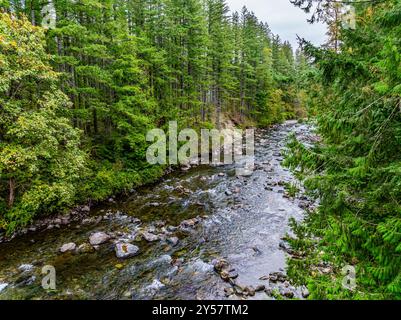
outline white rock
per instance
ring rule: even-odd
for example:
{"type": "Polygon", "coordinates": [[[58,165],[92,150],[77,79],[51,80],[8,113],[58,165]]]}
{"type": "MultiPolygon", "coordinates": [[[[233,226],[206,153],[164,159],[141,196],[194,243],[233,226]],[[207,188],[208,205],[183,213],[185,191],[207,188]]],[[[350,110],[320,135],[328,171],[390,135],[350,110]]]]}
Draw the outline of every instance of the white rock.
{"type": "Polygon", "coordinates": [[[69,252],[71,251],[75,251],[76,247],[77,247],[75,243],[66,243],[68,244],[64,244],[60,249],[60,252],[63,253],[69,252]]]}
{"type": "Polygon", "coordinates": [[[23,264],[19,266],[18,269],[19,271],[24,272],[29,272],[33,271],[34,267],[33,265],[29,264],[23,264]]]}
{"type": "Polygon", "coordinates": [[[115,250],[117,258],[122,259],[127,259],[132,257],[138,254],[139,252],[139,248],[136,246],[131,244],[125,243],[119,243],[115,245],[115,250]]]}
{"type": "Polygon", "coordinates": [[[92,234],[89,239],[90,244],[93,246],[95,246],[103,244],[110,240],[111,237],[107,234],[103,232],[98,232],[93,234],[92,234]]]}
{"type": "Polygon", "coordinates": [[[159,237],[158,236],[148,232],[142,232],[142,236],[146,241],[150,242],[154,242],[159,240],[159,237]]]}

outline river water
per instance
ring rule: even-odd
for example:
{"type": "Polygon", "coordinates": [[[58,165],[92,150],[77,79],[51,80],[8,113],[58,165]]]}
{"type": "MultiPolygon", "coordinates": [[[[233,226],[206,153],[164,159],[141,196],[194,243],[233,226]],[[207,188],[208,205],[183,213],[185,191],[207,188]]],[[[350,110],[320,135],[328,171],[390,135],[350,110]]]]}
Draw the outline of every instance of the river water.
{"type": "MultiPolygon", "coordinates": [[[[156,184],[145,187],[93,209],[86,220],[45,231],[31,233],[0,245],[0,299],[244,299],[246,295],[232,293],[233,282],[242,289],[261,286],[279,291],[291,291],[295,298],[302,298],[300,288],[293,288],[289,282],[274,283],[265,277],[274,272],[285,273],[286,255],[281,239],[289,230],[288,222],[290,218],[303,219],[303,208],[308,205],[306,197],[287,197],[284,185],[298,184],[289,171],[281,166],[283,149],[288,135],[292,132],[305,141],[312,135],[311,128],[307,125],[291,121],[268,130],[257,130],[255,141],[256,169],[251,177],[236,177],[234,166],[222,166],[216,167],[202,166],[170,174],[156,184]],[[87,242],[91,234],[101,231],[112,235],[112,240],[100,246],[92,252],[82,253],[72,252],[61,254],[59,249],[63,244],[73,242],[80,245],[87,242]],[[114,247],[116,241],[131,242],[140,248],[139,255],[123,261],[116,258],[114,247]],[[41,270],[44,265],[54,266],[56,271],[56,290],[46,291],[41,287],[41,270]],[[214,271],[213,263],[222,259],[226,260],[234,279],[231,284],[222,280],[218,273],[214,271]],[[153,242],[146,241],[140,235],[144,230],[160,238],[153,242]],[[172,243],[174,238],[179,238],[178,244],[172,243]]],[[[260,291],[245,298],[252,299],[273,299],[271,292],[260,291]]]]}

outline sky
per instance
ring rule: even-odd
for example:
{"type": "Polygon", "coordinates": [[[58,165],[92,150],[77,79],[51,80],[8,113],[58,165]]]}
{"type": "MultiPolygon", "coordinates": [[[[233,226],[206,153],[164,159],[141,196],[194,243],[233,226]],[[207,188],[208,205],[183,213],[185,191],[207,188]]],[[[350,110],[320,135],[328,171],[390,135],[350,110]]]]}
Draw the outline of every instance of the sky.
{"type": "Polygon", "coordinates": [[[322,24],[315,24],[311,25],[306,20],[310,17],[300,9],[291,4],[289,0],[226,0],[227,3],[232,11],[240,11],[245,4],[249,11],[253,11],[258,18],[262,21],[267,22],[274,34],[278,34],[282,40],[287,40],[292,44],[294,51],[298,46],[296,34],[316,45],[324,44],[326,37],[326,27],[322,24]]]}

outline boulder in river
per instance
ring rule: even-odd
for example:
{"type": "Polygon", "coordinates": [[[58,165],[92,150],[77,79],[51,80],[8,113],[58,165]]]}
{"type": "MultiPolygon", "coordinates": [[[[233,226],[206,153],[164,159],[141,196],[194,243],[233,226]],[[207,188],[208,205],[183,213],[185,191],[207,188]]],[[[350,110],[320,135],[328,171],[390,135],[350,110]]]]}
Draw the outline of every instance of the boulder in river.
{"type": "Polygon", "coordinates": [[[147,241],[150,242],[154,242],[159,240],[160,239],[159,236],[156,235],[152,233],[144,231],[144,232],[141,233],[143,238],[147,241]]]}
{"type": "Polygon", "coordinates": [[[136,246],[131,244],[125,243],[117,243],[115,247],[115,250],[117,258],[122,259],[127,259],[136,256],[139,252],[139,248],[136,246]]]}
{"type": "Polygon", "coordinates": [[[67,243],[63,245],[60,249],[60,252],[63,253],[74,251],[75,251],[76,247],[77,247],[76,244],[71,242],[72,243],[67,243]]]}
{"type": "Polygon", "coordinates": [[[167,242],[173,246],[177,246],[179,242],[179,241],[178,237],[169,237],[171,238],[167,238],[167,242]]]}
{"type": "Polygon", "coordinates": [[[97,246],[105,243],[110,240],[111,237],[107,234],[103,232],[96,232],[90,236],[89,241],[92,246],[97,246]]]}

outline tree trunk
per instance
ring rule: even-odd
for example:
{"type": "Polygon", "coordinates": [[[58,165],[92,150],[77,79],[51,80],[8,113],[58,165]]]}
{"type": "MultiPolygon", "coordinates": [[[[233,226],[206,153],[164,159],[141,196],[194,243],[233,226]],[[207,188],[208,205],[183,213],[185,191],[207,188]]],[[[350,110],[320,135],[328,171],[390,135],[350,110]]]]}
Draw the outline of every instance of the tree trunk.
{"type": "Polygon", "coordinates": [[[15,180],[14,178],[10,178],[9,181],[9,194],[8,205],[10,209],[13,205],[15,200],[15,180]]]}

